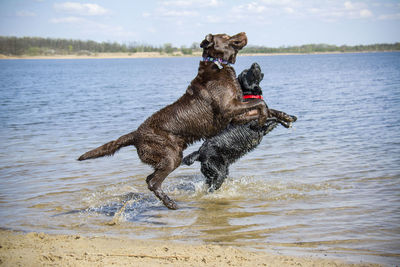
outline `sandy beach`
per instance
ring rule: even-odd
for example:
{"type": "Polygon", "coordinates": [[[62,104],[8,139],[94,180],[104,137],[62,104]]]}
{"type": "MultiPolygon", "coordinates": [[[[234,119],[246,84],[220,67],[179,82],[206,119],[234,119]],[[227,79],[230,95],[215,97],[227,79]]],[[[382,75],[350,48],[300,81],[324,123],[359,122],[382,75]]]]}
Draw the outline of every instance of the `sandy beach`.
{"type": "Polygon", "coordinates": [[[244,249],[214,245],[184,244],[180,243],[123,239],[104,237],[88,237],[77,235],[53,235],[41,233],[24,233],[5,230],[0,230],[0,266],[7,266],[124,266],[379,266],[374,264],[365,263],[353,264],[330,259],[321,259],[313,257],[295,257],[248,251],[244,249]]]}

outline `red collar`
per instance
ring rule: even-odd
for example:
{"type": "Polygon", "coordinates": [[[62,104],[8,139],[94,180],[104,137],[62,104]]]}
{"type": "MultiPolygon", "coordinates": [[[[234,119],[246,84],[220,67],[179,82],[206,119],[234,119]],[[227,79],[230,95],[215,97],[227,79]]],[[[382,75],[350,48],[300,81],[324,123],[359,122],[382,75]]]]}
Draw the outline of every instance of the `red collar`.
{"type": "Polygon", "coordinates": [[[263,99],[263,96],[261,95],[245,95],[244,94],[243,99],[263,99]]]}

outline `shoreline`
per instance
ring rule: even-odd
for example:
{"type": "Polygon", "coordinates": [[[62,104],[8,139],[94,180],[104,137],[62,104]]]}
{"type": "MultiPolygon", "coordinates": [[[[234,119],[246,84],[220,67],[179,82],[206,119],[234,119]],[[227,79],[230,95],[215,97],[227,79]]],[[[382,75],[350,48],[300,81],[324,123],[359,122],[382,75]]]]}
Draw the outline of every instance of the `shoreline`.
{"type": "Polygon", "coordinates": [[[141,58],[167,58],[190,57],[200,57],[202,53],[194,53],[191,55],[184,55],[179,53],[171,54],[167,54],[156,52],[138,52],[136,53],[100,53],[89,55],[78,55],[74,54],[68,55],[45,55],[31,56],[27,55],[17,56],[7,56],[0,53],[0,60],[3,59],[118,59],[141,58]]]}
{"type": "Polygon", "coordinates": [[[0,229],[0,266],[41,266],[45,265],[70,266],[108,266],[112,265],[119,266],[239,266],[291,266],[295,265],[308,266],[381,266],[377,264],[367,263],[362,262],[358,264],[344,262],[340,260],[311,257],[296,257],[284,255],[276,255],[265,252],[253,252],[243,249],[226,246],[202,244],[187,244],[171,242],[147,240],[138,240],[100,236],[92,237],[77,235],[48,234],[31,232],[27,233],[0,229]]]}
{"type": "MultiPolygon", "coordinates": [[[[189,55],[185,55],[181,53],[168,54],[156,52],[138,52],[136,53],[100,53],[89,55],[78,55],[74,54],[68,55],[44,55],[32,56],[28,55],[14,56],[9,56],[0,54],[0,60],[5,59],[3,60],[26,59],[118,59],[141,58],[169,58],[192,57],[201,57],[202,53],[200,52],[195,52],[189,55]]],[[[301,53],[244,53],[238,54],[238,57],[243,56],[276,56],[299,55],[317,55],[340,54],[354,54],[375,53],[400,52],[400,51],[371,51],[349,52],[343,52],[338,51],[334,52],[323,52],[301,53]]]]}

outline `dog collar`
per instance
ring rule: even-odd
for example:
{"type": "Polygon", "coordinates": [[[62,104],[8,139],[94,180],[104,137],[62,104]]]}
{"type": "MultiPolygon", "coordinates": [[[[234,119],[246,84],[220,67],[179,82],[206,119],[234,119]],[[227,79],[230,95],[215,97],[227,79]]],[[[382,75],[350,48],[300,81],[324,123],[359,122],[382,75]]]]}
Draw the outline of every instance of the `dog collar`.
{"type": "Polygon", "coordinates": [[[204,56],[203,61],[207,62],[211,62],[215,63],[218,67],[220,69],[224,68],[223,67],[222,64],[229,65],[229,62],[220,58],[206,57],[205,58],[204,56]]]}
{"type": "Polygon", "coordinates": [[[243,99],[262,99],[263,101],[263,96],[261,95],[245,95],[244,94],[243,99]]]}

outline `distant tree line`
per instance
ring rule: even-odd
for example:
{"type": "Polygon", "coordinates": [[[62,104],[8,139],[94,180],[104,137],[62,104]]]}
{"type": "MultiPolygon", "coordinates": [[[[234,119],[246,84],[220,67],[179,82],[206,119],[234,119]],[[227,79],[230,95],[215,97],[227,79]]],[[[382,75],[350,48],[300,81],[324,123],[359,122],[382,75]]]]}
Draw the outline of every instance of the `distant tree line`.
{"type": "MultiPolygon", "coordinates": [[[[33,55],[65,55],[69,54],[88,55],[99,53],[112,53],[121,52],[126,53],[149,52],[155,52],[171,54],[176,53],[180,53],[185,55],[189,55],[195,52],[201,51],[198,43],[194,43],[189,47],[183,46],[179,48],[175,47],[171,44],[167,43],[162,46],[155,46],[134,42],[127,44],[122,44],[115,42],[101,42],[76,40],[33,37],[18,37],[0,36],[0,54],[7,55],[33,55]]],[[[344,46],[339,46],[323,44],[310,44],[299,46],[293,46],[273,48],[262,46],[247,46],[240,53],[303,53],[326,52],[351,52],[374,51],[400,51],[400,43],[392,44],[378,44],[370,45],[344,46]]]]}
{"type": "Polygon", "coordinates": [[[243,53],[312,53],[335,52],[363,52],[386,51],[400,51],[400,42],[392,44],[382,44],[362,45],[350,46],[344,45],[340,46],[324,44],[309,44],[298,46],[284,46],[277,48],[272,48],[261,46],[247,46],[240,51],[243,53]]]}
{"type": "Polygon", "coordinates": [[[183,54],[192,54],[193,51],[200,50],[199,44],[195,43],[189,48],[183,46],[180,48],[173,47],[173,44],[167,43],[162,46],[155,46],[133,42],[129,44],[122,44],[115,42],[101,42],[76,40],[33,37],[16,37],[0,36],[0,54],[7,55],[54,55],[81,54],[112,53],[123,52],[123,53],[152,52],[166,53],[171,54],[175,52],[180,52],[183,54]]]}

